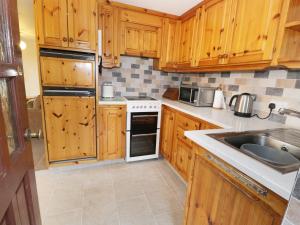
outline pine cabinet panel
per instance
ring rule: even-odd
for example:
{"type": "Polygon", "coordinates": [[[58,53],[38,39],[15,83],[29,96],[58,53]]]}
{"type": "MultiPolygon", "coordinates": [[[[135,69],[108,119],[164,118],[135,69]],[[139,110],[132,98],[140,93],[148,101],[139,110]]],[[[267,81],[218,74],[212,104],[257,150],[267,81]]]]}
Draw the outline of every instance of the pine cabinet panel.
{"type": "Polygon", "coordinates": [[[228,48],[226,51],[228,57],[227,63],[231,64],[238,63],[244,63],[270,61],[272,60],[273,56],[275,41],[278,29],[283,1],[281,0],[268,0],[264,1],[256,0],[251,1],[237,0],[233,0],[233,7],[231,15],[231,27],[228,48]],[[257,12],[259,12],[259,17],[257,13],[257,12]]]}
{"type": "Polygon", "coordinates": [[[174,130],[175,116],[175,112],[172,111],[165,107],[163,107],[162,114],[161,134],[160,150],[165,159],[166,159],[169,161],[171,161],[172,157],[172,152],[173,138],[174,130]]]}
{"type": "Polygon", "coordinates": [[[119,33],[120,35],[119,26],[119,12],[117,8],[111,6],[105,5],[101,5],[100,3],[99,12],[100,10],[99,23],[99,28],[102,32],[102,53],[98,53],[103,55],[102,56],[102,61],[103,67],[111,68],[117,66],[119,66],[120,62],[119,55],[119,47],[120,49],[119,42],[119,33]]]}
{"type": "Polygon", "coordinates": [[[122,31],[121,50],[121,54],[136,56],[150,57],[155,58],[159,57],[160,53],[161,41],[161,28],[147,26],[125,22],[122,22],[122,31]]]}
{"type": "Polygon", "coordinates": [[[188,199],[186,205],[186,212],[185,225],[204,224],[202,225],[218,224],[229,225],[233,224],[262,225],[277,225],[281,224],[281,219],[282,215],[277,214],[275,211],[262,201],[260,199],[257,195],[247,190],[247,187],[243,186],[239,181],[228,176],[225,171],[221,170],[218,166],[210,161],[206,153],[200,154],[196,153],[194,157],[193,167],[191,170],[189,187],[188,188],[188,199]]]}
{"type": "Polygon", "coordinates": [[[199,28],[202,31],[198,34],[200,41],[199,52],[197,58],[198,63],[197,64],[198,66],[205,65],[216,65],[222,62],[222,54],[224,54],[225,49],[226,33],[228,29],[229,7],[229,0],[213,0],[210,1],[202,7],[202,15],[201,24],[199,28]]]}
{"type": "Polygon", "coordinates": [[[74,87],[91,88],[95,88],[95,64],[92,60],[91,62],[76,60],[58,58],[46,57],[40,57],[41,74],[42,84],[44,86],[51,86],[74,87]]]}
{"type": "Polygon", "coordinates": [[[40,45],[52,47],[88,50],[95,51],[96,49],[96,34],[97,26],[96,28],[97,12],[97,4],[96,0],[88,0],[90,1],[82,0],[37,0],[35,3],[37,35],[40,45]]]}
{"type": "Polygon", "coordinates": [[[68,0],[68,20],[69,42],[69,46],[73,48],[85,49],[92,50],[96,50],[96,34],[97,26],[96,28],[97,12],[97,4],[96,0],[68,0]]]}
{"type": "Polygon", "coordinates": [[[47,45],[61,47],[68,47],[68,41],[67,18],[67,0],[35,0],[36,21],[37,33],[37,37],[39,44],[43,45],[47,45]]]}
{"type": "Polygon", "coordinates": [[[125,156],[126,122],[126,106],[102,106],[98,108],[98,136],[99,134],[98,143],[98,148],[99,158],[103,160],[108,160],[124,158],[125,156]]]}
{"type": "Polygon", "coordinates": [[[192,146],[186,144],[186,143],[179,139],[178,139],[175,141],[176,157],[174,161],[175,163],[175,167],[180,174],[184,180],[188,181],[188,177],[189,175],[190,169],[192,162],[192,157],[193,153],[192,146]]]}
{"type": "Polygon", "coordinates": [[[56,96],[43,96],[44,108],[44,114],[45,122],[48,157],[50,162],[96,157],[96,139],[95,116],[95,97],[74,97],[70,96],[66,97],[56,96]]]}
{"type": "Polygon", "coordinates": [[[177,67],[183,67],[190,66],[190,65],[192,61],[192,54],[193,40],[193,36],[195,25],[195,20],[196,16],[194,15],[189,18],[188,18],[183,21],[181,21],[180,35],[179,52],[178,58],[177,61],[177,67]]]}

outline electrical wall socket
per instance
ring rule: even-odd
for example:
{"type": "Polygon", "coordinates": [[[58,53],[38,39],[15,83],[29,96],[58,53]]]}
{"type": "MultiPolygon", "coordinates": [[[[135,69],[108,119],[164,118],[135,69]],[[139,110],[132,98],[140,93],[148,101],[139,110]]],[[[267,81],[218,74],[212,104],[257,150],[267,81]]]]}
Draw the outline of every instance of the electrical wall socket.
{"type": "Polygon", "coordinates": [[[270,103],[268,104],[273,103],[276,105],[276,108],[273,110],[277,111],[281,108],[288,108],[288,103],[279,101],[270,101],[272,102],[268,102],[270,103]]]}

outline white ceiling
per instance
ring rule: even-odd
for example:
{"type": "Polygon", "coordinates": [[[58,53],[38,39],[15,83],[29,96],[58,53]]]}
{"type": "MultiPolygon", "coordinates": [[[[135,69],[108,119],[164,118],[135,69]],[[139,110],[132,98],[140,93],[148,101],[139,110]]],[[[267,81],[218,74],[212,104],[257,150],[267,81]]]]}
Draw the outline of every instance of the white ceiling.
{"type": "Polygon", "coordinates": [[[154,10],[175,15],[181,15],[202,1],[203,0],[111,0],[111,1],[123,3],[136,6],[154,10]]]}

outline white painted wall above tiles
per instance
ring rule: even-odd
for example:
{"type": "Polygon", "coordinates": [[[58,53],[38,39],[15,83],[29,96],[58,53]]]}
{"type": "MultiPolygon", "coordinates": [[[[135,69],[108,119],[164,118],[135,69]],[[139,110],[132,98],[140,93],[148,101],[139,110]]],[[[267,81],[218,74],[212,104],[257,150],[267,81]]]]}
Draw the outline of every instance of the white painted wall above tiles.
{"type": "Polygon", "coordinates": [[[111,0],[113,1],[131,5],[149,9],[158,11],[171,14],[180,16],[181,15],[193,7],[201,2],[203,0],[111,0]]]}

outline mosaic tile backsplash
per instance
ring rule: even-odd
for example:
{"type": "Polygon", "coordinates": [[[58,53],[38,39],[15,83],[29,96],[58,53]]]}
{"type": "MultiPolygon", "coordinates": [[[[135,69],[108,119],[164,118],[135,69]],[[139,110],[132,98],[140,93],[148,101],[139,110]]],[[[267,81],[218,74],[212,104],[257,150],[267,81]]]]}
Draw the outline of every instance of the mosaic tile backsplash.
{"type": "MultiPolygon", "coordinates": [[[[153,70],[153,59],[121,56],[121,67],[112,69],[103,69],[100,79],[100,85],[106,81],[110,81],[114,84],[117,96],[144,95],[150,95],[154,97],[161,96],[168,87],[178,87],[181,82],[188,84],[203,86],[219,87],[221,85],[224,91],[227,103],[233,95],[248,92],[257,95],[257,99],[254,105],[255,112],[261,112],[263,116],[268,113],[268,105],[272,102],[276,103],[278,107],[286,107],[300,110],[300,71],[272,70],[261,72],[233,72],[213,73],[189,74],[167,73],[160,71],[153,70]]],[[[280,116],[275,112],[271,119],[284,123],[285,117],[280,116]]]]}

